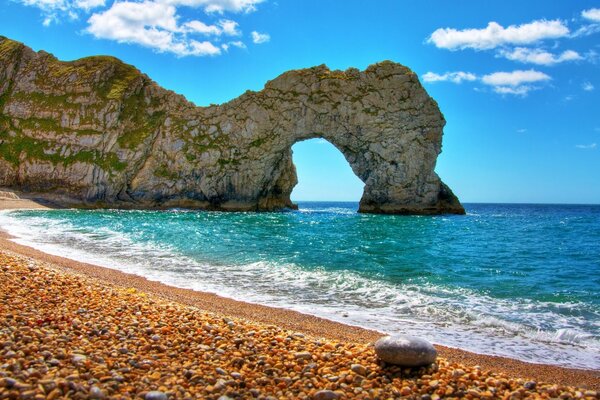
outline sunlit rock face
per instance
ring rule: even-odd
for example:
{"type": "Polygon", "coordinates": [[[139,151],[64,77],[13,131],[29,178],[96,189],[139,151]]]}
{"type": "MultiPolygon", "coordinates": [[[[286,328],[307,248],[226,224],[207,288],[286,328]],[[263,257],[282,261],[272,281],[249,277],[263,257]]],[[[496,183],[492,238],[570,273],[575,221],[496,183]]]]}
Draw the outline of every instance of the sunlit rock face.
{"type": "Polygon", "coordinates": [[[37,53],[17,42],[0,37],[0,185],[36,193],[60,204],[88,207],[119,207],[142,208],[185,207],[226,210],[273,210],[293,206],[289,196],[297,182],[291,147],[298,141],[313,138],[327,139],[342,152],[356,175],[366,184],[360,204],[360,212],[416,214],[465,213],[459,201],[433,170],[440,150],[445,121],[436,103],[426,92],[411,69],[392,62],[374,64],[365,70],[331,71],[325,66],[289,71],[270,81],[258,92],[249,91],[225,104],[198,108],[181,96],[162,88],[136,69],[112,57],[91,57],[65,63],[42,51],[37,53]]]}

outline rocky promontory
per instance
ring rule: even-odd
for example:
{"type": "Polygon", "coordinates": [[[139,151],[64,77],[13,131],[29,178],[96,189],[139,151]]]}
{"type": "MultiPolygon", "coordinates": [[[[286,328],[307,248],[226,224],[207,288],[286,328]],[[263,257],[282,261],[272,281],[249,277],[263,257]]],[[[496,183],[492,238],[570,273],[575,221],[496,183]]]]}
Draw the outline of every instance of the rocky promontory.
{"type": "Polygon", "coordinates": [[[416,214],[465,213],[459,201],[433,170],[440,150],[445,121],[436,103],[424,90],[415,74],[407,67],[388,61],[372,65],[365,70],[333,71],[324,66],[286,72],[265,85],[260,92],[249,91],[228,103],[199,108],[181,96],[162,88],[135,68],[111,57],[99,56],[64,63],[45,51],[36,52],[20,43],[0,36],[0,186],[51,198],[54,202],[68,206],[142,208],[184,207],[225,210],[271,210],[294,206],[289,197],[297,181],[291,148],[296,142],[312,138],[322,138],[330,142],[342,152],[356,175],[366,184],[360,204],[360,212],[416,214]]]}

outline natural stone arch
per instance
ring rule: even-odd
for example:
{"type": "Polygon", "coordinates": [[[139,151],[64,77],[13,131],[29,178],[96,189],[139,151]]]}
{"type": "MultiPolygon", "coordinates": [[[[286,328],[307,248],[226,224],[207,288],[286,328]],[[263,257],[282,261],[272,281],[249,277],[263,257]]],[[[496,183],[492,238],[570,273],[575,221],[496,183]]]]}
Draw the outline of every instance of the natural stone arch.
{"type": "Polygon", "coordinates": [[[323,138],[336,146],[345,156],[354,172],[366,184],[360,206],[361,212],[431,214],[438,213],[465,213],[458,200],[433,171],[441,149],[442,131],[445,121],[434,100],[429,97],[411,70],[393,62],[376,63],[365,70],[331,71],[325,66],[287,72],[269,82],[258,92],[248,92],[223,105],[196,107],[181,96],[161,88],[134,68],[110,57],[91,57],[71,62],[62,62],[45,52],[36,53],[19,43],[0,37],[0,185],[37,192],[62,204],[88,206],[145,208],[154,207],[186,207],[228,210],[271,210],[292,206],[290,195],[297,180],[290,147],[297,141],[313,138],[323,138]]]}
{"type": "Polygon", "coordinates": [[[418,81],[417,76],[407,68],[395,63],[386,62],[371,66],[363,73],[353,68],[346,71],[331,71],[325,66],[288,72],[267,83],[261,92],[248,92],[237,99],[214,110],[222,118],[223,109],[235,110],[227,121],[243,121],[228,128],[229,135],[238,133],[240,144],[245,131],[253,140],[240,148],[251,150],[238,158],[244,175],[235,180],[240,183],[224,196],[231,198],[233,207],[239,206],[239,201],[253,206],[252,199],[258,198],[257,209],[273,209],[293,206],[289,197],[297,180],[290,149],[296,142],[313,138],[326,139],[342,152],[354,172],[366,184],[360,204],[361,212],[402,213],[421,213],[464,212],[455,197],[434,172],[436,159],[441,149],[442,129],[445,122],[434,100],[429,97],[418,81]],[[252,192],[246,197],[235,197],[247,187],[248,180],[259,183],[260,192],[252,192]],[[259,144],[257,152],[251,152],[253,144],[259,144]],[[249,177],[248,171],[258,171],[257,175],[249,177]]]}

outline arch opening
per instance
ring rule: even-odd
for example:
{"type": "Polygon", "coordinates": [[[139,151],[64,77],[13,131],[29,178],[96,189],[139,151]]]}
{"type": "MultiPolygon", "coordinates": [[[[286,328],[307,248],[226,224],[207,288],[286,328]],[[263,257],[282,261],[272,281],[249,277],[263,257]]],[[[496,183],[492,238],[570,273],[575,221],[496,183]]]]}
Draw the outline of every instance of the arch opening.
{"type": "Polygon", "coordinates": [[[297,182],[293,189],[290,197],[293,203],[314,201],[325,202],[353,202],[358,203],[363,195],[365,184],[353,171],[348,161],[340,150],[326,139],[320,138],[313,138],[296,142],[292,147],[292,160],[296,170],[297,182]]]}

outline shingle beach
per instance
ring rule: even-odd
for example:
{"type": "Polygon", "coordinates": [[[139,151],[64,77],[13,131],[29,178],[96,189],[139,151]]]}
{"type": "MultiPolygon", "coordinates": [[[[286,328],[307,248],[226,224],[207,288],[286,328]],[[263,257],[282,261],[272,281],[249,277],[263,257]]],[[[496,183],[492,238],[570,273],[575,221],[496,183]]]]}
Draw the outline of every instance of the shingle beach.
{"type": "Polygon", "coordinates": [[[187,398],[225,399],[230,398],[294,398],[324,399],[347,398],[401,398],[434,399],[439,397],[488,398],[597,398],[595,374],[589,371],[587,388],[564,386],[555,382],[543,383],[491,371],[479,366],[458,363],[440,356],[435,364],[427,368],[407,369],[385,365],[376,358],[371,342],[327,338],[308,333],[210,311],[171,300],[138,288],[115,284],[2,249],[0,253],[0,273],[2,277],[0,304],[0,398],[56,399],[61,398],[144,398],[148,399],[187,398]]]}

